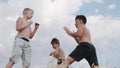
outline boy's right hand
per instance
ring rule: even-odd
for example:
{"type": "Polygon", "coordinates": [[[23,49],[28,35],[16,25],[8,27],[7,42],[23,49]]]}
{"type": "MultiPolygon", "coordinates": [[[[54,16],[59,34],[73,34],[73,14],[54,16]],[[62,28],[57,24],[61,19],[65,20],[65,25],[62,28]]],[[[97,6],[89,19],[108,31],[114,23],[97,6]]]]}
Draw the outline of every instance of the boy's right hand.
{"type": "Polygon", "coordinates": [[[50,56],[52,56],[52,53],[50,53],[50,56]]]}
{"type": "Polygon", "coordinates": [[[35,23],[35,28],[38,29],[39,25],[39,23],[35,23]]]}
{"type": "Polygon", "coordinates": [[[66,34],[71,35],[72,32],[66,27],[64,27],[64,30],[68,33],[66,34]]]}

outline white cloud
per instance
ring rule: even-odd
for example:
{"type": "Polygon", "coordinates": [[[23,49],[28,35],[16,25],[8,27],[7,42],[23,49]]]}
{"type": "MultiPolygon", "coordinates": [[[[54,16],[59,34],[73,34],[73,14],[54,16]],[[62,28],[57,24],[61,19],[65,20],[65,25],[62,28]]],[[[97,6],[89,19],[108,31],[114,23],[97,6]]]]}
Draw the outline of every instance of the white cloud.
{"type": "MultiPolygon", "coordinates": [[[[106,61],[112,61],[109,59],[115,56],[112,56],[111,51],[113,54],[113,51],[114,53],[115,51],[114,55],[118,55],[119,56],[118,54],[115,54],[117,52],[119,52],[119,46],[116,46],[120,44],[118,41],[120,37],[119,34],[120,36],[120,31],[117,29],[120,29],[119,18],[108,17],[99,15],[97,16],[88,16],[88,24],[87,24],[90,29],[91,35],[92,35],[93,43],[94,43],[96,48],[97,48],[99,57],[101,57],[105,55],[106,54],[111,55],[107,58],[105,58],[107,59],[103,61],[105,62],[102,61],[103,59],[100,60],[100,64],[105,65],[103,64],[108,62],[106,61]]],[[[116,62],[114,62],[110,62],[112,64],[116,62]]],[[[115,65],[116,66],[118,66],[117,63],[115,65]]],[[[116,57],[117,59],[119,58],[117,57],[116,57]]],[[[117,62],[117,60],[115,61],[117,62]]]]}
{"type": "MultiPolygon", "coordinates": [[[[27,1],[21,0],[22,1],[16,0],[9,0],[9,1],[5,3],[1,3],[0,6],[1,7],[0,12],[1,13],[0,20],[1,23],[0,28],[1,33],[0,34],[0,44],[4,44],[0,46],[2,50],[1,52],[0,50],[0,54],[1,54],[3,59],[0,61],[0,63],[2,62],[4,65],[3,64],[1,68],[3,68],[8,61],[8,58],[9,60],[11,54],[14,41],[15,35],[16,35],[15,26],[16,23],[15,23],[18,16],[22,16],[22,12],[25,7],[27,7],[32,8],[35,12],[34,16],[33,18],[34,22],[39,22],[40,24],[40,28],[36,35],[36,38],[33,39],[31,43],[32,43],[33,53],[34,56],[33,57],[34,60],[32,60],[32,67],[35,67],[41,63],[47,62],[49,58],[49,53],[52,49],[51,45],[50,44],[51,39],[56,36],[57,38],[61,38],[61,42],[62,41],[66,40],[63,37],[63,32],[65,33],[63,29],[63,25],[67,24],[67,23],[71,22],[73,17],[70,14],[74,12],[79,9],[79,8],[82,4],[82,1],[77,0],[71,1],[67,1],[61,0],[63,1],[56,0],[53,2],[50,1],[52,0],[36,0],[32,1],[26,0],[27,1]],[[45,51],[43,53],[43,50],[47,50],[45,51]],[[4,28],[4,32],[3,30],[4,28]],[[63,39],[65,40],[62,40],[63,39]],[[7,54],[4,54],[5,53],[7,54]],[[40,57],[42,58],[39,58],[40,57]]],[[[65,43],[61,43],[61,45],[63,44],[65,45],[65,43]]],[[[17,67],[19,67],[19,65],[14,66],[17,67]]],[[[66,46],[61,46],[61,47],[65,47],[66,46]]]]}
{"type": "Polygon", "coordinates": [[[120,31],[117,30],[120,28],[119,25],[120,27],[119,20],[120,19],[109,17],[107,17],[99,15],[97,16],[89,16],[88,19],[88,26],[90,27],[92,34],[95,34],[93,35],[94,39],[97,38],[95,39],[102,38],[105,40],[108,40],[109,42],[109,39],[116,38],[118,38],[120,33],[120,31]]]}
{"type": "Polygon", "coordinates": [[[96,15],[99,11],[99,9],[95,9],[95,10],[96,15]]]}
{"type": "Polygon", "coordinates": [[[112,4],[108,6],[108,9],[112,10],[116,8],[116,4],[112,4]]]}
{"type": "Polygon", "coordinates": [[[101,3],[105,0],[83,0],[88,3],[93,2],[101,3]]]}

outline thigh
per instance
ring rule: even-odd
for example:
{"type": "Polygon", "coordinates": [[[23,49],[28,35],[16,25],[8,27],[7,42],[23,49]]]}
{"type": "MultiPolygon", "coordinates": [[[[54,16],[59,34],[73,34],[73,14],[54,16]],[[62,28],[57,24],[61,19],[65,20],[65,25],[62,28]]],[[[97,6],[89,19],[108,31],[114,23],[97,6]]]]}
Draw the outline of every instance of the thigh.
{"type": "Polygon", "coordinates": [[[15,40],[12,52],[12,57],[9,59],[11,60],[15,63],[18,62],[18,61],[20,58],[22,54],[22,50],[21,45],[23,45],[23,44],[19,42],[22,42],[18,39],[16,40],[15,40]]]}
{"type": "Polygon", "coordinates": [[[91,46],[90,49],[90,54],[87,58],[86,56],[86,59],[88,62],[91,67],[92,65],[93,64],[98,66],[99,65],[98,62],[96,51],[94,46],[91,46]]]}
{"type": "Polygon", "coordinates": [[[90,51],[89,47],[85,45],[80,45],[76,47],[76,48],[69,56],[73,58],[74,60],[79,61],[89,55],[89,51],[90,51]]]}
{"type": "Polygon", "coordinates": [[[31,46],[28,44],[30,43],[26,43],[23,48],[23,52],[21,58],[22,56],[22,59],[23,65],[29,67],[30,66],[31,56],[31,46]]]}
{"type": "Polygon", "coordinates": [[[66,63],[67,61],[68,65],[70,65],[75,61],[72,57],[68,56],[65,61],[66,63]]]}

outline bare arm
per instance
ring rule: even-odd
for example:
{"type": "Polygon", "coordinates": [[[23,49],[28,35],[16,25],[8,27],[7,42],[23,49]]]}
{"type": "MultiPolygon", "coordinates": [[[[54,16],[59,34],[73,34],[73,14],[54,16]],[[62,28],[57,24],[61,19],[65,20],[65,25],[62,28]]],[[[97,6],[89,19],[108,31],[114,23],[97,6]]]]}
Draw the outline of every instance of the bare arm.
{"type": "Polygon", "coordinates": [[[78,31],[76,32],[72,32],[66,27],[64,27],[64,29],[68,35],[69,35],[74,38],[77,43],[79,44],[79,41],[82,34],[83,30],[82,28],[78,28],[78,31]]]}
{"type": "Polygon", "coordinates": [[[79,43],[79,37],[74,37],[74,38],[77,43],[78,45],[79,43]]]}
{"type": "Polygon", "coordinates": [[[25,23],[23,23],[23,19],[20,17],[19,17],[16,22],[16,29],[17,31],[21,31],[32,24],[31,22],[25,23]]]}
{"type": "Polygon", "coordinates": [[[30,38],[31,39],[32,39],[36,32],[39,26],[39,24],[37,23],[35,23],[35,27],[33,31],[32,33],[31,31],[30,38]]]}
{"type": "Polygon", "coordinates": [[[64,27],[64,29],[68,35],[72,36],[73,37],[81,37],[83,30],[82,28],[78,28],[78,31],[76,32],[72,32],[66,27],[64,27]]]}
{"type": "Polygon", "coordinates": [[[50,56],[54,55],[58,55],[58,49],[56,49],[56,50],[50,53],[50,56]]]}

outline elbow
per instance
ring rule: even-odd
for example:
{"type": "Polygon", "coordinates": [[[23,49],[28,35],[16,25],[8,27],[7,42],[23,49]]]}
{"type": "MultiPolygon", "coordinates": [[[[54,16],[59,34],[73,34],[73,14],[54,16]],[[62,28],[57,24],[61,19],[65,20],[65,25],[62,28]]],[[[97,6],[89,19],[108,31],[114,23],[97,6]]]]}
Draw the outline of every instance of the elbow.
{"type": "Polygon", "coordinates": [[[22,31],[23,29],[24,28],[18,27],[16,27],[16,31],[22,31]]]}
{"type": "Polygon", "coordinates": [[[30,36],[29,38],[31,39],[34,38],[30,36]]]}
{"type": "Polygon", "coordinates": [[[28,38],[32,39],[34,37],[34,33],[30,33],[30,37],[28,38]]]}
{"type": "Polygon", "coordinates": [[[29,38],[32,39],[32,37],[29,38]]]}
{"type": "Polygon", "coordinates": [[[32,39],[33,37],[31,34],[29,38],[32,39]]]}

